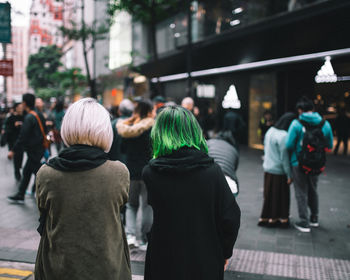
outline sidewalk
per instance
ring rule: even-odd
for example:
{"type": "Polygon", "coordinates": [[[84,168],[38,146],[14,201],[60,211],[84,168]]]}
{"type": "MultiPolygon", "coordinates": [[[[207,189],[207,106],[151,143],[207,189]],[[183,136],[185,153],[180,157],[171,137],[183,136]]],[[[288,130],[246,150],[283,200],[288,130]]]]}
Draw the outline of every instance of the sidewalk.
{"type": "MultiPolygon", "coordinates": [[[[229,265],[229,271],[225,273],[225,279],[350,279],[350,209],[349,205],[350,189],[350,157],[329,155],[328,159],[326,175],[321,175],[319,179],[320,211],[320,228],[313,229],[311,233],[301,233],[294,229],[275,229],[261,228],[256,226],[262,205],[263,175],[261,164],[261,152],[242,147],[238,176],[240,183],[240,195],[237,199],[242,211],[242,224],[234,252],[229,265]]],[[[16,191],[16,186],[13,176],[12,164],[6,159],[6,149],[0,148],[0,167],[1,171],[0,182],[0,260],[23,263],[34,263],[39,239],[39,235],[36,231],[38,215],[34,198],[27,197],[24,206],[12,205],[6,201],[6,196],[16,191]]],[[[131,255],[134,279],[142,279],[144,260],[144,252],[134,250],[131,255]]],[[[292,218],[297,218],[297,213],[292,186],[291,202],[291,212],[292,218]]],[[[6,262],[0,263],[0,270],[5,267],[6,262]]],[[[4,276],[0,274],[0,279],[4,276]]]]}

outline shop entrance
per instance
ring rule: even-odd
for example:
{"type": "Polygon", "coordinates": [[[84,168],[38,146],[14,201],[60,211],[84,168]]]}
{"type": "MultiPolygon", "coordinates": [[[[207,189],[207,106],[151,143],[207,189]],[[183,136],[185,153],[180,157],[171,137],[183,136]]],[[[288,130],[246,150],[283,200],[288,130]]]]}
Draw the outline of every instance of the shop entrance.
{"type": "Polygon", "coordinates": [[[265,73],[263,74],[252,75],[250,80],[249,97],[249,146],[256,149],[263,149],[263,143],[264,129],[261,125],[266,125],[262,119],[267,112],[271,114],[272,120],[271,125],[276,117],[276,77],[275,73],[265,73]]]}

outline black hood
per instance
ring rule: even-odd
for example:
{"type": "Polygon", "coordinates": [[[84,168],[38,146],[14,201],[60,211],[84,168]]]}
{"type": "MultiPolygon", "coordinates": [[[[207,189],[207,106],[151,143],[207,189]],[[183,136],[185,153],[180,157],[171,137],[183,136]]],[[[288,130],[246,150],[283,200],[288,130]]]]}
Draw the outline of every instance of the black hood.
{"type": "Polygon", "coordinates": [[[150,167],[158,171],[167,172],[179,173],[192,171],[198,169],[202,168],[206,168],[210,166],[214,163],[214,160],[205,153],[194,148],[189,148],[185,147],[173,152],[172,154],[153,159],[149,163],[150,167]]]}
{"type": "Polygon", "coordinates": [[[74,145],[69,147],[62,150],[57,157],[50,159],[47,165],[57,170],[69,172],[75,172],[84,171],[88,170],[93,169],[105,163],[108,159],[108,154],[101,149],[100,148],[86,145],[74,145]]]}

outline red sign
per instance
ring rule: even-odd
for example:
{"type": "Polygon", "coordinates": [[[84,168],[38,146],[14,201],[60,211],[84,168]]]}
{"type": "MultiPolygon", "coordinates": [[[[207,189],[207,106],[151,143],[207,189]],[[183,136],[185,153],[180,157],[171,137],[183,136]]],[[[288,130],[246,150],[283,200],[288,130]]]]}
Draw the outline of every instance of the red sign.
{"type": "Polygon", "coordinates": [[[7,59],[5,60],[0,60],[0,75],[3,76],[13,76],[13,60],[11,59],[7,59]]]}

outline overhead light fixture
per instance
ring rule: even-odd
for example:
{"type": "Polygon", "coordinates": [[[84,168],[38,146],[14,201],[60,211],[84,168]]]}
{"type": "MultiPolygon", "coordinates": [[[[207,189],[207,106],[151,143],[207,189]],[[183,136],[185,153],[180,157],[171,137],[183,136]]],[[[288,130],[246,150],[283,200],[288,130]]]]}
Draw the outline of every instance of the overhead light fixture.
{"type": "Polygon", "coordinates": [[[172,29],[174,29],[176,27],[175,23],[172,23],[168,26],[172,29]]]}
{"type": "Polygon", "coordinates": [[[240,24],[240,20],[236,19],[238,20],[234,20],[230,21],[230,25],[233,26],[240,24]]]}
{"type": "Polygon", "coordinates": [[[182,35],[181,34],[177,32],[177,33],[174,34],[175,39],[176,38],[178,38],[182,35]]]}
{"type": "Polygon", "coordinates": [[[238,14],[243,12],[243,8],[241,7],[239,7],[235,9],[231,12],[234,14],[238,14]]]}
{"type": "Polygon", "coordinates": [[[332,83],[337,82],[337,76],[334,72],[331,62],[330,63],[331,58],[330,56],[326,56],[325,59],[325,63],[317,73],[317,76],[316,74],[315,79],[316,83],[332,83]]]}

